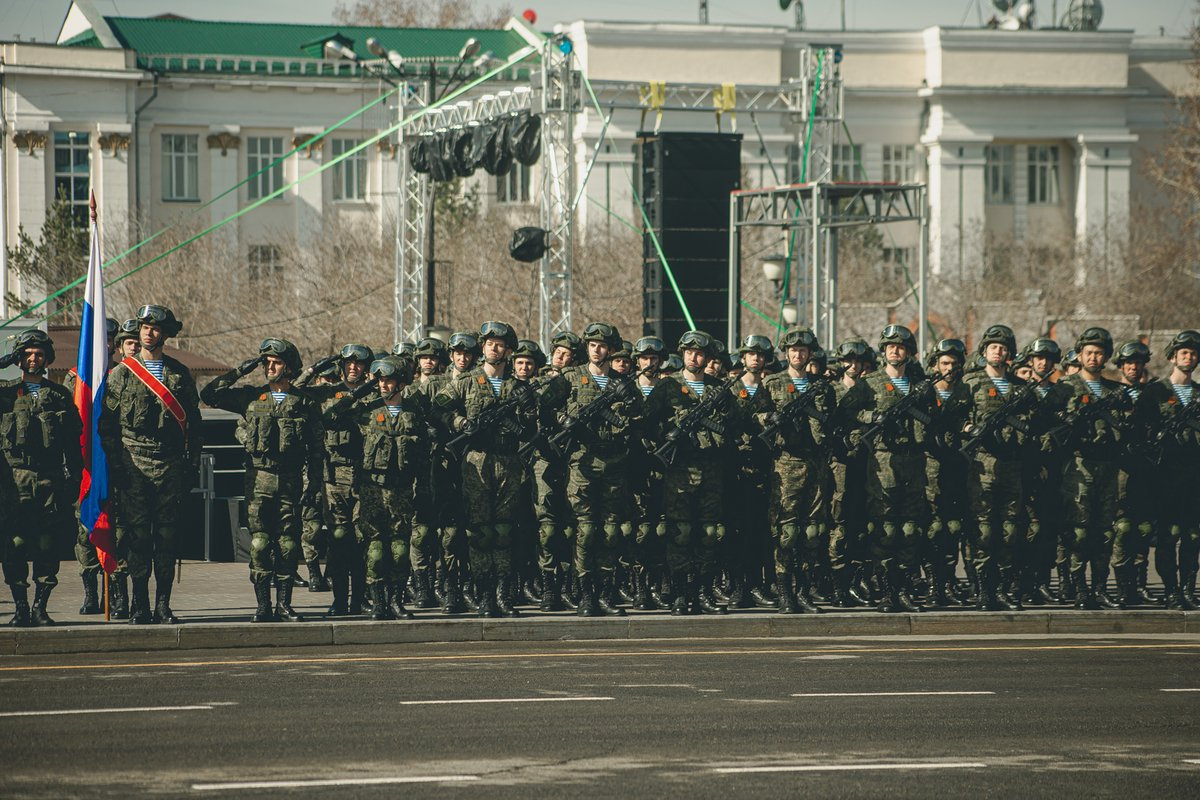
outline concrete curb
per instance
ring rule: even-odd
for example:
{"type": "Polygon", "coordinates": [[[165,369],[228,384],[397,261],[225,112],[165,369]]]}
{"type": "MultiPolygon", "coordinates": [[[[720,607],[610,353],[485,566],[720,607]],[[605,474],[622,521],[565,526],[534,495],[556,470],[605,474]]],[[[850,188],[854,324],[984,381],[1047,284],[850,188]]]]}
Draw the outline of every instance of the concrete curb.
{"type": "Polygon", "coordinates": [[[298,624],[194,623],[177,626],[132,626],[122,623],[30,629],[0,629],[0,655],[35,655],[137,651],[175,651],[253,647],[283,647],[483,641],[529,641],[788,638],[792,637],[1075,634],[1098,635],[1125,634],[1200,634],[1200,612],[1146,610],[1085,612],[1058,610],[1013,612],[929,612],[916,614],[829,613],[818,615],[779,616],[763,614],[678,618],[660,614],[619,618],[535,617],[495,620],[490,619],[421,617],[411,622],[332,621],[320,620],[298,624]]]}

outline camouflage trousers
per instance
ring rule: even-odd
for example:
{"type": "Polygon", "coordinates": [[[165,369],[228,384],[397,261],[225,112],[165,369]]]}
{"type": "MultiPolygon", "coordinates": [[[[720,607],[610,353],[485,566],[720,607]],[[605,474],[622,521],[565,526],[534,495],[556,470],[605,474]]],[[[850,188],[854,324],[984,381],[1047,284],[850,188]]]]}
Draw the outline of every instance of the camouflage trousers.
{"type": "Polygon", "coordinates": [[[463,514],[466,526],[466,542],[472,571],[479,577],[495,574],[508,574],[512,565],[512,535],[519,516],[518,507],[524,475],[524,464],[515,453],[495,453],[469,450],[462,459],[462,482],[463,514]]]}
{"type": "Polygon", "coordinates": [[[584,446],[574,451],[569,458],[566,494],[575,528],[574,566],[580,578],[593,573],[613,571],[622,546],[633,530],[629,495],[627,457],[624,447],[593,448],[584,446]]]}
{"type": "Polygon", "coordinates": [[[365,550],[366,568],[366,583],[371,584],[378,582],[405,582],[409,573],[410,561],[409,547],[412,529],[413,505],[412,490],[391,486],[381,479],[364,478],[358,485],[359,504],[358,531],[365,550]]]}
{"type": "Polygon", "coordinates": [[[250,467],[246,473],[246,490],[248,525],[251,536],[250,569],[252,580],[265,576],[274,576],[276,580],[290,579],[301,557],[301,510],[303,487],[303,477],[297,473],[281,473],[250,467]]]}
{"type": "Polygon", "coordinates": [[[5,583],[11,586],[28,586],[29,566],[32,561],[34,581],[40,585],[56,586],[59,567],[57,551],[59,545],[68,540],[76,524],[71,508],[78,490],[73,491],[63,480],[51,481],[32,470],[13,468],[11,478],[15,490],[13,499],[4,509],[6,519],[0,527],[0,551],[3,555],[3,572],[5,583]]]}
{"type": "Polygon", "coordinates": [[[957,567],[959,550],[964,544],[964,539],[968,539],[967,550],[974,557],[974,536],[964,536],[964,532],[973,530],[974,525],[969,493],[969,470],[965,461],[952,455],[941,457],[928,457],[927,462],[927,497],[931,511],[930,523],[925,533],[923,561],[941,571],[943,580],[953,576],[957,567]]]}
{"type": "Polygon", "coordinates": [[[152,569],[157,580],[170,580],[178,555],[179,524],[183,513],[184,502],[192,482],[192,466],[181,454],[164,455],[126,445],[121,451],[115,470],[120,476],[114,487],[117,506],[120,510],[128,543],[127,558],[129,574],[134,578],[148,577],[152,569]]]}
{"type": "Polygon", "coordinates": [[[982,451],[971,465],[971,499],[975,525],[972,530],[974,543],[976,569],[981,572],[992,565],[1004,573],[1013,566],[1017,551],[1024,542],[1024,498],[1022,482],[1022,463],[1015,459],[1001,459],[982,451]]]}
{"type": "Polygon", "coordinates": [[[828,482],[826,461],[815,454],[801,456],[784,452],[775,459],[770,482],[770,523],[774,546],[775,572],[780,575],[790,574],[796,568],[810,568],[818,565],[823,549],[827,552],[828,482]]]}
{"type": "Polygon", "coordinates": [[[878,502],[874,509],[868,511],[869,524],[868,537],[870,554],[877,565],[885,569],[892,567],[907,568],[916,564],[928,515],[926,485],[925,454],[920,451],[897,451],[877,450],[872,455],[867,471],[867,498],[878,497],[878,502]]]}
{"type": "Polygon", "coordinates": [[[665,470],[662,489],[663,511],[666,524],[666,561],[672,572],[681,576],[690,572],[702,576],[716,571],[718,547],[724,537],[723,504],[720,489],[722,485],[723,463],[715,458],[695,458],[672,465],[665,470]]]}
{"type": "Polygon", "coordinates": [[[538,564],[541,571],[552,571],[571,561],[574,547],[574,527],[570,525],[564,512],[566,479],[564,464],[536,458],[531,469],[532,509],[538,532],[538,564]]]}
{"type": "Polygon", "coordinates": [[[356,522],[359,511],[359,495],[354,483],[355,477],[352,467],[337,467],[332,472],[335,482],[326,481],[324,488],[325,508],[325,525],[328,530],[328,569],[334,574],[351,569],[362,562],[362,554],[356,522]]]}
{"type": "Polygon", "coordinates": [[[1067,522],[1071,529],[1071,534],[1067,536],[1067,545],[1070,556],[1070,569],[1072,573],[1083,572],[1089,563],[1095,572],[1100,566],[1107,570],[1107,559],[1103,558],[1105,537],[1115,521],[1118,480],[1118,470],[1116,462],[1085,457],[1076,453],[1067,463],[1064,470],[1063,491],[1067,522]]]}

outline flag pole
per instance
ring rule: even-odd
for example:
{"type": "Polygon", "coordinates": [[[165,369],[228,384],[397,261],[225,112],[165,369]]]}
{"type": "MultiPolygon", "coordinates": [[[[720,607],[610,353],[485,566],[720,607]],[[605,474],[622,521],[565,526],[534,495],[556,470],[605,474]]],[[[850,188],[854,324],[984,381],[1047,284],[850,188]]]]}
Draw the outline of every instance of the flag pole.
{"type": "Polygon", "coordinates": [[[109,576],[107,571],[101,568],[101,572],[103,575],[104,601],[105,621],[110,622],[110,616],[109,585],[110,585],[109,576]]]}

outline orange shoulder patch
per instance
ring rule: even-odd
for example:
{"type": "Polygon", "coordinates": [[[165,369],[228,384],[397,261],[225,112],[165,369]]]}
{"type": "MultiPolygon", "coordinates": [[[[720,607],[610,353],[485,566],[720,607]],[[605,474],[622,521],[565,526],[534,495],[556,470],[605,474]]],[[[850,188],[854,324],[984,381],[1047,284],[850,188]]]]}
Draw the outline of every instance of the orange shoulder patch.
{"type": "Polygon", "coordinates": [[[259,400],[266,400],[267,396],[267,394],[265,393],[261,393],[263,394],[260,394],[259,400]]]}
{"type": "Polygon", "coordinates": [[[891,383],[890,382],[885,384],[885,387],[888,392],[892,392],[895,391],[895,386],[891,383]]]}
{"type": "Polygon", "coordinates": [[[1090,403],[1090,393],[1085,393],[1081,398],[1081,403],[1086,404],[1090,403]]]}
{"type": "Polygon", "coordinates": [[[378,422],[384,422],[385,420],[385,416],[383,413],[379,413],[376,418],[378,422]]]}
{"type": "Polygon", "coordinates": [[[789,382],[786,387],[786,391],[789,393],[796,393],[796,388],[794,384],[789,382]]]}
{"type": "Polygon", "coordinates": [[[1168,398],[1167,402],[1171,405],[1177,404],[1178,401],[1176,396],[1172,395],[1172,396],[1168,398]]]}
{"type": "Polygon", "coordinates": [[[343,398],[344,394],[344,393],[339,391],[334,395],[335,399],[339,399],[343,398]]]}
{"type": "Polygon", "coordinates": [[[684,384],[681,388],[682,394],[686,395],[690,391],[688,386],[684,384]]]}
{"type": "Polygon", "coordinates": [[[583,376],[582,378],[581,376],[581,384],[585,385],[589,382],[587,377],[583,376]]]}
{"type": "Polygon", "coordinates": [[[749,396],[747,390],[743,388],[743,389],[739,391],[739,395],[738,396],[743,399],[747,398],[749,396]]]}
{"type": "Polygon", "coordinates": [[[997,389],[993,386],[988,388],[988,397],[997,397],[997,389]]]}
{"type": "Polygon", "coordinates": [[[484,385],[486,382],[486,378],[482,375],[477,377],[477,380],[479,385],[484,385]]]}

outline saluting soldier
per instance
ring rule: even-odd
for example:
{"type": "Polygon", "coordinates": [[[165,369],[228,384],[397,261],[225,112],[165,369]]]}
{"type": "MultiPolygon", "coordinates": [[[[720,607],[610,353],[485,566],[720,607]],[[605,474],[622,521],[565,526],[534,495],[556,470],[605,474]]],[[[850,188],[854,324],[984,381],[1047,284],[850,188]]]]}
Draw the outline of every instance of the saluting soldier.
{"type": "Polygon", "coordinates": [[[162,353],[166,340],[179,334],[183,325],[166,306],[146,304],[137,311],[140,352],[126,358],[109,375],[100,422],[101,434],[113,478],[111,486],[128,541],[128,566],[133,588],[129,619],[131,624],[179,623],[169,606],[178,548],[179,527],[184,500],[198,478],[201,449],[201,420],[196,386],[189,370],[177,360],[162,353]],[[148,588],[151,567],[155,576],[156,594],[154,613],[150,611],[148,588]]]}
{"type": "Polygon", "coordinates": [[[299,351],[290,341],[267,337],[260,346],[258,355],[210,382],[200,394],[206,404],[243,416],[238,432],[246,451],[246,481],[247,517],[251,535],[250,575],[258,604],[252,622],[302,621],[303,617],[292,608],[293,575],[301,556],[301,506],[304,496],[321,496],[324,435],[318,402],[291,383],[303,369],[299,351]],[[234,387],[235,383],[262,364],[266,385],[234,387]],[[276,592],[275,606],[272,611],[270,587],[273,578],[276,592]]]}
{"type": "Polygon", "coordinates": [[[29,329],[16,336],[13,355],[22,373],[21,377],[0,387],[0,448],[4,460],[0,467],[0,505],[4,510],[5,521],[0,524],[0,551],[3,555],[3,575],[13,597],[15,612],[10,624],[17,627],[54,625],[54,620],[47,614],[47,601],[58,582],[59,560],[56,550],[71,537],[76,523],[73,514],[83,468],[81,447],[82,423],[71,396],[63,386],[47,381],[45,371],[55,358],[52,340],[43,330],[29,329]],[[35,590],[33,606],[28,601],[29,563],[32,562],[35,590]]]}

